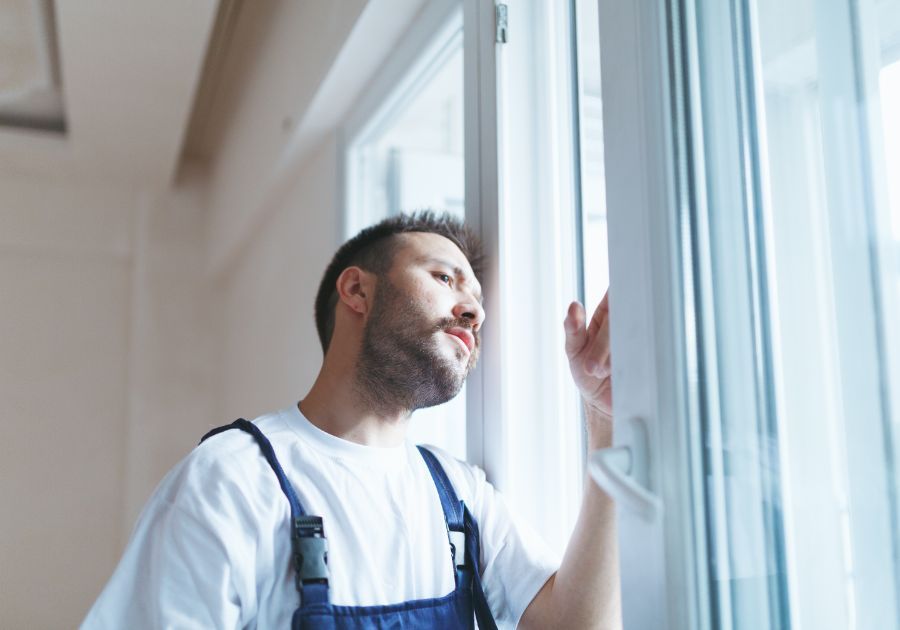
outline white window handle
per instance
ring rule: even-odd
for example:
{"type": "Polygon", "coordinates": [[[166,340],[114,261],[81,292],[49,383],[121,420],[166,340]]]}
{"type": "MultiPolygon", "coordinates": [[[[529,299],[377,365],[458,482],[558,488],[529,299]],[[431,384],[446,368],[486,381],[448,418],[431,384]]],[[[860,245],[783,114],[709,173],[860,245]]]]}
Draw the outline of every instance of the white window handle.
{"type": "Polygon", "coordinates": [[[590,454],[588,464],[590,474],[597,484],[616,502],[617,506],[628,510],[649,522],[654,522],[662,515],[662,501],[642,484],[647,484],[650,476],[647,449],[648,436],[644,422],[634,417],[630,423],[632,444],[596,450],[590,454]]]}

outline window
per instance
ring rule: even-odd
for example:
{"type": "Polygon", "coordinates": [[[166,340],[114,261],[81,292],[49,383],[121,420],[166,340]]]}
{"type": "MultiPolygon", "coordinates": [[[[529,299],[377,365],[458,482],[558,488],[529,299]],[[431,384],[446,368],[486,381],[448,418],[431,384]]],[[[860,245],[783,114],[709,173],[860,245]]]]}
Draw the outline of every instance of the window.
{"type": "MultiPolygon", "coordinates": [[[[381,74],[375,78],[369,96],[351,116],[345,130],[345,178],[346,184],[345,237],[349,238],[365,227],[395,214],[430,208],[450,211],[460,217],[464,216],[463,78],[462,13],[453,3],[443,2],[430,5],[412,26],[381,74]]],[[[463,460],[466,455],[466,390],[444,405],[416,411],[410,426],[410,438],[413,442],[437,445],[463,460]]]]}
{"type": "Polygon", "coordinates": [[[613,303],[612,322],[618,444],[631,456],[627,467],[610,452],[596,458],[619,497],[625,627],[667,628],[895,628],[900,621],[897,435],[900,418],[898,258],[895,225],[896,111],[892,81],[900,24],[897,3],[869,1],[680,0],[627,9],[602,1],[600,21],[604,82],[617,87],[604,93],[613,303]]]}
{"type": "Polygon", "coordinates": [[[350,182],[349,233],[386,217],[418,209],[431,208],[444,209],[460,217],[464,217],[462,34],[457,24],[447,38],[426,54],[427,61],[394,92],[372,118],[352,139],[348,148],[350,182]]]}

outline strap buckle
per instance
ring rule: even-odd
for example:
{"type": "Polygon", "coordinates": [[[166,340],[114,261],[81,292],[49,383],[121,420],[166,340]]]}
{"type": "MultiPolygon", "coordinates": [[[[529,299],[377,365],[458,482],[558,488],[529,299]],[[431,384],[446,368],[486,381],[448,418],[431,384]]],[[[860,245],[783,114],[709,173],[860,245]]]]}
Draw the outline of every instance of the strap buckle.
{"type": "Polygon", "coordinates": [[[302,591],[302,585],[309,583],[323,583],[327,584],[329,576],[327,562],[328,542],[324,535],[323,521],[320,516],[304,516],[293,519],[292,543],[296,576],[297,589],[302,591]]]}
{"type": "Polygon", "coordinates": [[[466,565],[466,556],[465,552],[466,548],[466,533],[461,531],[448,530],[452,555],[454,560],[454,565],[458,568],[464,568],[466,565]]]}

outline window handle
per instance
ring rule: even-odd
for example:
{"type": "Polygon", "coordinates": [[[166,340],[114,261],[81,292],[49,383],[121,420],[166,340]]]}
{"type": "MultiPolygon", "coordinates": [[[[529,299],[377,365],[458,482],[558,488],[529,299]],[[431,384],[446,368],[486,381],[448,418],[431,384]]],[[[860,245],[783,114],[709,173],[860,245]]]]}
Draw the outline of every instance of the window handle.
{"type": "Polygon", "coordinates": [[[626,509],[649,522],[656,522],[662,514],[662,500],[647,488],[649,481],[648,437],[645,422],[634,417],[629,424],[631,443],[626,445],[595,450],[590,454],[588,464],[589,472],[594,480],[616,503],[618,507],[626,509]]]}

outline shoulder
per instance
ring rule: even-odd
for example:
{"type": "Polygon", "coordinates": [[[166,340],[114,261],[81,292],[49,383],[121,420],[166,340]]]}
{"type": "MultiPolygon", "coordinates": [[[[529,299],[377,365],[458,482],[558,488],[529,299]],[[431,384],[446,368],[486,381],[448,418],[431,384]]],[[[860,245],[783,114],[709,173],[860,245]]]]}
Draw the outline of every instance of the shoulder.
{"type": "MultiPolygon", "coordinates": [[[[266,504],[266,499],[281,492],[277,481],[253,436],[242,430],[234,428],[209,437],[197,446],[180,462],[170,472],[159,486],[157,499],[197,516],[212,509],[228,512],[251,512],[266,504]]],[[[279,430],[279,413],[275,412],[261,416],[253,420],[275,447],[284,439],[279,430]]]]}

